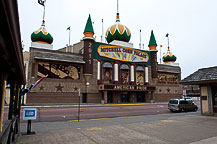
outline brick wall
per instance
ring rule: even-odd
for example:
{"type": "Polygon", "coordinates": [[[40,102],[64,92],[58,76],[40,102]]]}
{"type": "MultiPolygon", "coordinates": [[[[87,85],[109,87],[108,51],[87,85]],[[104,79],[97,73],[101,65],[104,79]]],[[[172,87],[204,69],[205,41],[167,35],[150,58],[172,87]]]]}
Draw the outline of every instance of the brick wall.
{"type": "Polygon", "coordinates": [[[77,103],[78,101],[78,94],[76,93],[71,93],[67,92],[63,93],[49,92],[30,92],[29,94],[28,92],[27,98],[27,102],[28,104],[37,103],[77,103]]]}
{"type": "Polygon", "coordinates": [[[153,96],[154,102],[168,102],[170,99],[179,98],[181,97],[180,94],[154,94],[153,96]]]}

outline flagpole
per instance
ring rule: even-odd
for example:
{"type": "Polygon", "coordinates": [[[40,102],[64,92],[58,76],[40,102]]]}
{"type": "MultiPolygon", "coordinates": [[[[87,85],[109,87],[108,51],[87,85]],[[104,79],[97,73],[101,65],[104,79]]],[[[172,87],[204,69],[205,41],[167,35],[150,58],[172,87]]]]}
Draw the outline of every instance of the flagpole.
{"type": "Polygon", "coordinates": [[[69,29],[69,47],[70,45],[70,37],[71,29],[69,29]]]}
{"type": "Polygon", "coordinates": [[[141,44],[142,46],[141,41],[141,28],[140,31],[140,41],[139,48],[142,49],[142,47],[141,44]]]}
{"type": "Polygon", "coordinates": [[[45,4],[46,0],[44,2],[44,9],[43,18],[43,22],[45,18],[45,4]]]}
{"type": "Polygon", "coordinates": [[[168,39],[168,49],[169,47],[169,36],[167,37],[168,39]]]}
{"type": "Polygon", "coordinates": [[[161,59],[162,55],[161,50],[162,45],[160,45],[160,65],[161,63],[161,59]]]}

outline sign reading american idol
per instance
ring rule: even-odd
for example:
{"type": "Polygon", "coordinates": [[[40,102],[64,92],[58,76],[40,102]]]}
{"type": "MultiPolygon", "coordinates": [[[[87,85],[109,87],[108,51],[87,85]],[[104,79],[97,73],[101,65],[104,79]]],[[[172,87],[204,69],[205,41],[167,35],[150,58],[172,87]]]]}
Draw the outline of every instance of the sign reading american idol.
{"type": "Polygon", "coordinates": [[[132,62],[147,63],[149,62],[149,53],[145,51],[135,49],[126,47],[110,45],[107,45],[98,43],[97,48],[95,46],[95,50],[97,51],[98,56],[110,59],[122,61],[128,62],[132,62]]]}

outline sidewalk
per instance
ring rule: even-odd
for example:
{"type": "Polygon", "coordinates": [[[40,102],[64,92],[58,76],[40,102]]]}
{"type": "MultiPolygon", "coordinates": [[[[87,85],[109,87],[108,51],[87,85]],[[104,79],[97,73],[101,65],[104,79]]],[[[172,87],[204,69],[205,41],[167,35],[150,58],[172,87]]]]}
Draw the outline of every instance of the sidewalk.
{"type": "MultiPolygon", "coordinates": [[[[71,144],[69,143],[78,144],[121,144],[139,144],[143,143],[154,144],[185,144],[189,143],[194,144],[217,144],[217,117],[201,116],[197,113],[178,113],[176,114],[166,114],[147,116],[142,116],[123,118],[98,120],[79,122],[74,122],[70,121],[66,122],[40,123],[34,123],[33,128],[35,127],[36,133],[35,135],[24,136],[20,136],[17,143],[20,144],[29,144],[27,143],[36,144],[40,143],[45,144],[56,144],[60,143],[71,144]]],[[[24,126],[20,126],[22,130],[25,130],[24,126]]]]}

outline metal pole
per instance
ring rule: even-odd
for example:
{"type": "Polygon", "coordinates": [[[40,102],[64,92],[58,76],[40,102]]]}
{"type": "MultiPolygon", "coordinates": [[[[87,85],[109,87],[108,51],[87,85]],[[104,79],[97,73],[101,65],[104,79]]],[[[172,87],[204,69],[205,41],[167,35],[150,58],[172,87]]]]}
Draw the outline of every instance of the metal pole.
{"type": "Polygon", "coordinates": [[[46,0],[44,2],[44,11],[43,16],[43,20],[44,22],[45,14],[45,4],[46,0]]]}
{"type": "Polygon", "coordinates": [[[102,33],[101,42],[104,42],[104,31],[103,22],[103,18],[102,21],[102,33]]]}
{"type": "Polygon", "coordinates": [[[78,89],[78,94],[79,98],[78,105],[78,123],[80,119],[80,89],[78,89]]]}
{"type": "Polygon", "coordinates": [[[169,35],[168,37],[168,49],[169,47],[169,35]]]}
{"type": "Polygon", "coordinates": [[[119,13],[119,1],[117,0],[117,13],[119,13]]]}
{"type": "Polygon", "coordinates": [[[71,28],[70,26],[69,33],[69,47],[70,45],[70,36],[71,28]]]}
{"type": "Polygon", "coordinates": [[[27,134],[31,134],[31,120],[28,120],[27,127],[27,134]]]}
{"type": "Polygon", "coordinates": [[[140,31],[140,42],[139,47],[141,50],[141,28],[140,31]]]}
{"type": "Polygon", "coordinates": [[[160,65],[161,63],[161,57],[162,57],[161,53],[161,49],[162,45],[160,45],[160,65]]]}

